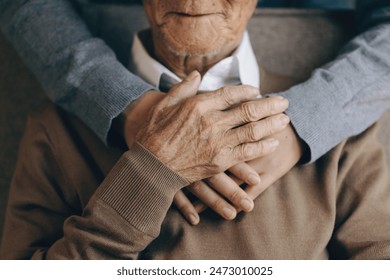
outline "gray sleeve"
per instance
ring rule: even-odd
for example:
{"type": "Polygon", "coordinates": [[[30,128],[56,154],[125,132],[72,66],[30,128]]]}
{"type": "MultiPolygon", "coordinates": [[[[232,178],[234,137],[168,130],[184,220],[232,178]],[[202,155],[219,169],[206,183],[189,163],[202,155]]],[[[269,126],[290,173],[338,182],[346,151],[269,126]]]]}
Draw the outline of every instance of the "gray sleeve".
{"type": "Polygon", "coordinates": [[[309,146],[310,154],[307,158],[309,162],[313,162],[346,138],[360,133],[377,120],[390,106],[390,23],[385,23],[390,21],[390,1],[358,1],[360,9],[358,11],[360,28],[371,27],[346,45],[335,60],[313,72],[311,78],[307,81],[279,94],[287,98],[290,102],[290,106],[287,112],[299,136],[309,146]],[[366,3],[384,4],[372,7],[366,3]],[[369,12],[361,13],[362,9],[369,12]]]}
{"type": "Polygon", "coordinates": [[[100,39],[93,37],[82,20],[75,11],[69,0],[0,0],[0,26],[2,30],[27,65],[32,71],[44,88],[48,96],[58,105],[77,116],[85,123],[105,142],[113,119],[120,114],[129,103],[153,87],[131,73],[119,62],[111,49],[100,39]]]}

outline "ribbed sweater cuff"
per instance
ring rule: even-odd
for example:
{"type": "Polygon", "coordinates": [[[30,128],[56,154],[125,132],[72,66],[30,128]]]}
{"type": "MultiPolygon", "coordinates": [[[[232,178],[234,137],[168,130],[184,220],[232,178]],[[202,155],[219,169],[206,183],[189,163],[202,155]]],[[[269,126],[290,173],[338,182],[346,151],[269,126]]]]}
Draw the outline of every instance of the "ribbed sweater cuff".
{"type": "Polygon", "coordinates": [[[123,155],[104,181],[97,194],[98,198],[103,201],[115,210],[122,217],[139,230],[152,236],[157,236],[163,221],[177,191],[190,183],[166,166],[145,148],[139,144],[135,144],[130,150],[123,155]]]}
{"type": "Polygon", "coordinates": [[[118,116],[131,102],[150,90],[155,90],[155,88],[132,74],[122,65],[114,59],[107,59],[101,62],[99,66],[87,77],[79,88],[79,95],[74,102],[73,109],[77,114],[99,137],[107,145],[107,136],[112,124],[112,120],[118,116]]]}

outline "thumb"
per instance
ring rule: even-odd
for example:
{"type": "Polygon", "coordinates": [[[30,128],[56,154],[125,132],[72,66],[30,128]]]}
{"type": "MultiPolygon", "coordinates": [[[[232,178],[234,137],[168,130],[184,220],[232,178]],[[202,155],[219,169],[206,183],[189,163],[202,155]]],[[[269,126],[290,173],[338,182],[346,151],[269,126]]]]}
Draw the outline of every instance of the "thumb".
{"type": "Polygon", "coordinates": [[[198,91],[200,85],[201,79],[200,73],[197,71],[193,71],[180,83],[171,88],[171,89],[168,93],[166,98],[165,98],[168,104],[166,105],[173,105],[178,103],[183,100],[196,95],[198,91]]]}

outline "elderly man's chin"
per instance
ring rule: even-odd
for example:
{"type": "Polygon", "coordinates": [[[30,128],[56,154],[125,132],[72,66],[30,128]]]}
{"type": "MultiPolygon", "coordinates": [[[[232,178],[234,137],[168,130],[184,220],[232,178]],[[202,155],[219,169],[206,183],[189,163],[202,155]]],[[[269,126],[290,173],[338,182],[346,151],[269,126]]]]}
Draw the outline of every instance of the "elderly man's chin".
{"type": "Polygon", "coordinates": [[[238,30],[234,31],[226,27],[226,25],[220,15],[208,15],[198,17],[176,16],[169,19],[161,26],[158,28],[162,28],[157,32],[159,35],[159,41],[164,44],[173,52],[177,55],[183,56],[188,55],[210,55],[235,49],[240,41],[243,33],[238,30]]]}

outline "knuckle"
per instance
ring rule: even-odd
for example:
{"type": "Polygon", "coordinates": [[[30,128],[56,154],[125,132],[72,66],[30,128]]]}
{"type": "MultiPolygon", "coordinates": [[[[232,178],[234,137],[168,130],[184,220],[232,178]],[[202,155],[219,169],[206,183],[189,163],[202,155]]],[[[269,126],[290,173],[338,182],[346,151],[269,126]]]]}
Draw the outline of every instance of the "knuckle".
{"type": "Polygon", "coordinates": [[[265,119],[265,130],[268,136],[269,135],[274,134],[276,131],[276,126],[277,124],[275,118],[269,118],[265,119]]]}
{"type": "Polygon", "coordinates": [[[268,99],[262,99],[261,101],[265,100],[263,101],[265,102],[262,102],[258,109],[260,112],[262,116],[263,117],[269,115],[270,115],[271,109],[271,101],[270,103],[268,99]]]}
{"type": "Polygon", "coordinates": [[[191,192],[195,194],[198,194],[202,192],[203,188],[202,184],[200,182],[196,182],[198,183],[195,183],[188,187],[191,192]]]}
{"type": "Polygon", "coordinates": [[[268,98],[268,112],[272,114],[276,114],[276,113],[280,112],[280,107],[281,109],[280,103],[279,101],[274,99],[275,98],[268,98]]]}
{"type": "Polygon", "coordinates": [[[210,169],[213,173],[217,173],[223,171],[222,162],[221,157],[218,155],[216,155],[212,160],[211,164],[210,165],[210,169]]]}
{"type": "Polygon", "coordinates": [[[270,99],[268,99],[268,112],[273,113],[276,111],[276,102],[275,104],[274,100],[270,99]]]}
{"type": "Polygon", "coordinates": [[[234,137],[235,141],[237,141],[237,143],[244,143],[248,140],[246,140],[247,136],[248,133],[244,130],[240,130],[239,129],[232,131],[232,133],[234,137]]]}
{"type": "Polygon", "coordinates": [[[256,148],[256,152],[257,150],[258,154],[265,154],[266,152],[266,146],[262,140],[261,142],[257,143],[256,148]]]}
{"type": "Polygon", "coordinates": [[[232,192],[229,197],[229,200],[234,203],[238,202],[240,199],[240,191],[238,190],[236,190],[232,192]]]}
{"type": "Polygon", "coordinates": [[[229,106],[231,106],[235,104],[235,98],[234,88],[232,87],[223,87],[221,93],[222,94],[224,102],[229,106]]]}
{"type": "Polygon", "coordinates": [[[235,160],[239,162],[246,161],[248,158],[248,153],[250,153],[250,149],[252,148],[247,145],[249,144],[243,144],[237,147],[236,146],[235,155],[235,160]]]}
{"type": "Polygon", "coordinates": [[[216,211],[217,211],[217,212],[222,210],[225,203],[225,202],[222,198],[218,198],[214,200],[210,203],[210,207],[216,211]]]}
{"type": "Polygon", "coordinates": [[[219,180],[218,175],[219,174],[215,175],[207,179],[208,182],[213,185],[218,184],[219,180]]]}
{"type": "Polygon", "coordinates": [[[209,122],[209,121],[205,116],[201,115],[200,114],[199,121],[199,128],[198,128],[201,133],[207,133],[209,131],[213,130],[214,128],[209,122]]]}
{"type": "Polygon", "coordinates": [[[257,140],[257,139],[259,136],[258,130],[257,130],[255,125],[251,124],[250,126],[249,124],[246,130],[247,132],[247,137],[249,141],[253,141],[257,140]]]}
{"type": "Polygon", "coordinates": [[[258,111],[256,107],[251,103],[250,102],[246,102],[241,105],[241,109],[244,115],[244,120],[247,121],[254,121],[258,120],[258,111]]]}
{"type": "Polygon", "coordinates": [[[253,147],[253,145],[243,145],[242,148],[242,154],[244,157],[248,157],[252,155],[255,151],[253,147]]]}
{"type": "Polygon", "coordinates": [[[182,206],[178,207],[181,212],[184,213],[190,213],[192,212],[192,208],[190,205],[186,204],[183,204],[185,205],[180,205],[182,206]]]}
{"type": "Polygon", "coordinates": [[[246,177],[246,171],[245,173],[244,169],[240,168],[238,170],[237,168],[236,175],[235,173],[236,177],[243,179],[242,178],[246,177]]]}
{"type": "Polygon", "coordinates": [[[222,152],[218,152],[212,159],[211,166],[211,170],[212,168],[213,172],[217,172],[218,173],[223,171],[226,169],[225,166],[227,164],[228,160],[229,159],[222,155],[222,152]]]}
{"type": "Polygon", "coordinates": [[[244,147],[242,147],[246,144],[241,144],[241,145],[235,148],[234,155],[236,161],[239,162],[245,161],[245,157],[243,153],[244,147]]]}

